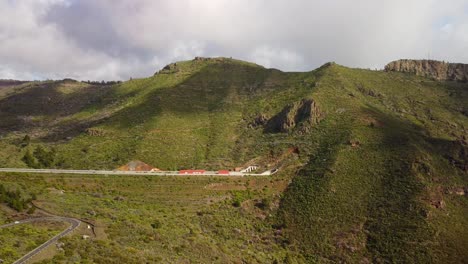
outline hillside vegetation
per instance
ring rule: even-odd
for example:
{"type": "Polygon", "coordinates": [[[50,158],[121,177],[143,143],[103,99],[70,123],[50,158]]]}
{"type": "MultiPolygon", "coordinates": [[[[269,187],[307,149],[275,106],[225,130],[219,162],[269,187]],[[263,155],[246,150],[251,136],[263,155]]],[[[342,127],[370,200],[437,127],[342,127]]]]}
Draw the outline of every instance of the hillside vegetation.
{"type": "MultiPolygon", "coordinates": [[[[239,253],[251,262],[277,261],[284,262],[347,262],[461,263],[467,258],[468,236],[468,84],[461,82],[437,81],[406,73],[351,69],[330,62],[311,72],[287,73],[241,61],[223,58],[209,59],[197,58],[193,60],[170,64],[151,77],[110,85],[82,83],[70,80],[42,82],[14,83],[0,87],[0,167],[48,167],[82,169],[114,169],[132,160],[140,160],[157,168],[171,170],[187,168],[222,169],[257,164],[263,169],[280,168],[280,173],[266,179],[288,183],[287,188],[265,189],[252,194],[248,189],[230,193],[228,201],[221,199],[203,210],[222,210],[224,218],[237,217],[239,210],[253,201],[268,200],[271,205],[268,217],[257,218],[248,214],[239,219],[258,227],[256,232],[279,234],[281,239],[266,239],[264,243],[274,244],[272,258],[264,256],[254,258],[248,252],[239,253]]],[[[219,235],[201,233],[196,240],[215,251],[219,250],[206,237],[219,241],[219,235]]],[[[211,253],[212,261],[221,257],[233,261],[235,245],[229,244],[223,254],[211,253]]],[[[105,219],[118,244],[108,245],[113,248],[125,244],[125,236],[112,229],[111,220],[105,219]]],[[[204,261],[184,245],[181,249],[181,259],[204,261]]],[[[52,200],[49,209],[66,214],[58,201],[52,200]]],[[[134,251],[143,252],[146,247],[132,240],[134,251]]],[[[195,216],[196,210],[187,209],[183,217],[195,216]]],[[[171,230],[165,230],[164,241],[170,243],[171,230]]],[[[251,250],[261,250],[260,241],[254,241],[251,250]]],[[[86,190],[93,181],[85,179],[83,185],[86,190]]],[[[207,179],[194,179],[196,187],[207,179]]],[[[145,213],[159,215],[147,207],[145,213]]],[[[241,228],[231,222],[229,228],[241,228]]],[[[71,244],[81,243],[70,239],[71,244]]],[[[181,186],[187,182],[177,181],[181,186]]]]}

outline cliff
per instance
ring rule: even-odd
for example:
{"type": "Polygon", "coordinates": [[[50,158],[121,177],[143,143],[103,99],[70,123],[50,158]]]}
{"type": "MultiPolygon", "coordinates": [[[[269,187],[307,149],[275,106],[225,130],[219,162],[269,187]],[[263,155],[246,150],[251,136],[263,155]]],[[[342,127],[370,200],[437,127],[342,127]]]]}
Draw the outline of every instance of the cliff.
{"type": "Polygon", "coordinates": [[[468,64],[456,63],[450,63],[432,60],[398,60],[389,63],[385,67],[385,71],[392,71],[412,73],[421,76],[432,78],[436,80],[443,81],[455,81],[468,82],[468,64]]]}

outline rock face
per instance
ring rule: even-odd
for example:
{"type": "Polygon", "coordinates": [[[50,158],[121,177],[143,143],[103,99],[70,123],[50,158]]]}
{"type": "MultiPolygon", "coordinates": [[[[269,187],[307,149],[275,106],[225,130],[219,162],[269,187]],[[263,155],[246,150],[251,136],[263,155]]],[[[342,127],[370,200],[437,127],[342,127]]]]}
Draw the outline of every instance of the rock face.
{"type": "Polygon", "coordinates": [[[468,82],[468,64],[454,63],[448,63],[439,61],[431,60],[398,60],[389,63],[385,67],[385,71],[393,71],[411,73],[421,76],[432,78],[436,80],[443,81],[455,81],[468,82]]]}
{"type": "Polygon", "coordinates": [[[248,126],[250,128],[257,128],[255,127],[263,126],[267,123],[269,119],[266,115],[262,114],[258,114],[254,119],[254,120],[249,123],[248,126]]]}
{"type": "Polygon", "coordinates": [[[301,132],[307,132],[311,125],[317,124],[321,119],[322,115],[314,100],[312,99],[304,99],[299,102],[291,104],[285,107],[281,112],[269,119],[265,126],[264,132],[271,133],[287,132],[291,131],[293,128],[300,127],[301,132]]]}

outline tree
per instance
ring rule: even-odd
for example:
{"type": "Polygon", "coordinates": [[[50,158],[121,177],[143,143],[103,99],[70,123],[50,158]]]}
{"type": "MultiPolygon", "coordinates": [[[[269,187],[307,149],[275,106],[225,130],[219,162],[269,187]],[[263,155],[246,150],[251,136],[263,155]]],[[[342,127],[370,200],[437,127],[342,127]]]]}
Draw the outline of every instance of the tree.
{"type": "Polygon", "coordinates": [[[49,168],[53,166],[55,157],[55,150],[53,149],[49,151],[48,151],[44,148],[41,146],[37,146],[33,154],[34,156],[37,160],[39,164],[39,167],[49,168]]]}
{"type": "MultiPolygon", "coordinates": [[[[5,203],[10,207],[18,211],[21,211],[27,208],[28,208],[28,204],[33,200],[32,198],[26,199],[23,198],[21,191],[17,189],[15,190],[7,190],[7,188],[1,184],[0,185],[0,203],[5,203]]],[[[34,213],[34,209],[30,209],[30,213],[34,213]]]]}
{"type": "Polygon", "coordinates": [[[37,160],[34,157],[30,150],[28,149],[22,159],[22,160],[28,167],[37,168],[39,167],[37,160]]]}
{"type": "Polygon", "coordinates": [[[25,147],[29,145],[30,143],[31,138],[30,137],[29,135],[25,135],[23,139],[22,138],[21,147],[25,147]]]}

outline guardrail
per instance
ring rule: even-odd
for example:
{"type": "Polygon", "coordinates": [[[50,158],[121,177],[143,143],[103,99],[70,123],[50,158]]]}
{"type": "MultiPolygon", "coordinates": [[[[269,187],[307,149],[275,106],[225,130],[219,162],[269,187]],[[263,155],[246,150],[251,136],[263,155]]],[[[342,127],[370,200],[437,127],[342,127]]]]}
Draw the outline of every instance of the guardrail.
{"type": "Polygon", "coordinates": [[[167,176],[224,176],[222,177],[236,176],[240,177],[247,176],[265,176],[270,175],[276,172],[268,171],[261,173],[253,173],[231,172],[228,174],[219,174],[214,171],[208,171],[204,173],[200,174],[179,174],[178,171],[137,171],[99,170],[76,170],[54,169],[39,169],[17,168],[0,168],[0,172],[32,173],[39,173],[62,174],[88,174],[105,175],[144,175],[167,176]]]}

